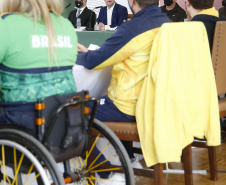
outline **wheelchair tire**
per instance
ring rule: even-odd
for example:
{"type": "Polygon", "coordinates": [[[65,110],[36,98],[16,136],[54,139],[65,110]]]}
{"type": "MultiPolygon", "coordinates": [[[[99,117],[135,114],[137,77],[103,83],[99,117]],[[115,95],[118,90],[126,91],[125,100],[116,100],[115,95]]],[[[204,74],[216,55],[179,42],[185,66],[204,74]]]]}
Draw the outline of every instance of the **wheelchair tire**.
{"type": "Polygon", "coordinates": [[[65,184],[62,176],[58,169],[56,162],[46,148],[37,140],[33,137],[21,131],[13,129],[0,129],[0,145],[1,151],[0,156],[1,166],[0,179],[4,182],[3,184],[7,183],[11,184],[13,182],[18,185],[30,184],[30,182],[40,185],[51,185],[49,184],[61,185],[65,184]],[[8,175],[9,171],[11,171],[11,175],[8,175]],[[19,174],[15,176],[15,174],[19,174]]]}
{"type": "Polygon", "coordinates": [[[95,118],[91,130],[91,135],[87,150],[85,156],[81,157],[77,157],[70,160],[70,164],[71,168],[74,172],[80,176],[80,180],[76,184],[85,184],[106,185],[104,184],[111,185],[133,185],[135,184],[134,180],[134,176],[133,169],[131,165],[131,162],[127,153],[124,147],[121,142],[115,134],[108,127],[95,118]],[[98,141],[100,139],[100,145],[106,145],[104,146],[98,146],[98,141]],[[104,154],[108,149],[108,155],[104,154]],[[107,162],[109,158],[109,162],[107,162]]]}

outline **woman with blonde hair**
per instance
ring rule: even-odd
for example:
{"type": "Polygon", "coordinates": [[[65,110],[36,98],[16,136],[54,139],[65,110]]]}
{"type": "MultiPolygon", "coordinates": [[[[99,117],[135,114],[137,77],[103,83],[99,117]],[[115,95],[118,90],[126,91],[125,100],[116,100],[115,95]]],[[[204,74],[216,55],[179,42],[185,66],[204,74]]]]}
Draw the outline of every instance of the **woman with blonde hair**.
{"type": "Polygon", "coordinates": [[[62,0],[0,0],[0,51],[0,124],[8,124],[12,123],[29,128],[35,129],[34,116],[34,103],[38,99],[57,94],[67,94],[76,92],[76,86],[72,74],[72,68],[77,58],[77,37],[73,27],[69,21],[61,16],[63,8],[63,4],[62,0]]]}

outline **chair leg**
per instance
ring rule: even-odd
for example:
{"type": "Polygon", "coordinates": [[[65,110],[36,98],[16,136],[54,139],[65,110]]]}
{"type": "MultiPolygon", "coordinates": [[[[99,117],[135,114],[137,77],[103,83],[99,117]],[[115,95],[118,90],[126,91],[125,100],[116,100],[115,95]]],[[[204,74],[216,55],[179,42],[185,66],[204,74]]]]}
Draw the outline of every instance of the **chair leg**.
{"type": "Polygon", "coordinates": [[[216,148],[217,147],[212,146],[208,147],[208,153],[209,161],[210,175],[210,179],[214,181],[217,181],[218,177],[217,176],[217,169],[216,154],[216,148]]]}
{"type": "Polygon", "coordinates": [[[163,185],[163,164],[159,163],[155,165],[154,166],[154,185],[163,185]]]}
{"type": "Polygon", "coordinates": [[[185,185],[193,185],[193,181],[192,166],[192,156],[191,145],[186,146],[183,150],[182,153],[182,154],[184,165],[184,171],[185,185]]]}

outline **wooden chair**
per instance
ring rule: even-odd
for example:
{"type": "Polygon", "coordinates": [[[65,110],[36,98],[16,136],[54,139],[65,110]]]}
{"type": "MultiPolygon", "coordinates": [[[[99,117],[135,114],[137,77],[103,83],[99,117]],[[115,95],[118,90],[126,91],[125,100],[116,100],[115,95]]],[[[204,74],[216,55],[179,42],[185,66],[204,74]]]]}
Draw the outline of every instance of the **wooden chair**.
{"type": "MultiPolygon", "coordinates": [[[[226,46],[226,21],[218,21],[216,24],[214,36],[213,40],[212,55],[212,60],[215,77],[217,89],[218,96],[226,94],[226,81],[225,83],[226,75],[226,54],[225,50],[226,46]]],[[[214,181],[218,180],[217,173],[216,150],[216,147],[206,146],[205,143],[204,143],[197,141],[193,142],[192,146],[203,148],[207,148],[208,150],[209,159],[210,173],[210,179],[214,181]]],[[[224,98],[219,99],[219,110],[220,118],[226,117],[226,98],[224,95],[224,98]]],[[[222,130],[221,135],[226,138],[226,132],[222,130]]]]}
{"type": "MultiPolygon", "coordinates": [[[[226,54],[225,50],[226,46],[226,21],[218,21],[216,25],[213,43],[212,54],[212,59],[216,82],[218,95],[224,95],[226,94],[226,80],[225,82],[226,76],[226,54]]],[[[219,106],[220,118],[226,117],[226,97],[224,96],[224,98],[219,99],[219,106]]],[[[226,137],[226,132],[224,131],[221,132],[221,133],[223,137],[226,137]]]]}
{"type": "MultiPolygon", "coordinates": [[[[219,22],[217,24],[214,38],[212,58],[216,77],[217,86],[218,94],[226,94],[226,85],[223,91],[220,87],[226,78],[226,74],[224,68],[226,68],[226,63],[224,67],[223,64],[218,64],[220,59],[226,58],[226,52],[222,51],[226,46],[226,41],[223,42],[222,34],[226,34],[226,30],[222,32],[223,27],[226,29],[226,22],[219,22]],[[225,53],[225,57],[223,57],[224,53],[225,53]],[[218,77],[218,73],[220,73],[219,75],[218,77]]],[[[129,141],[139,141],[138,131],[137,130],[137,126],[135,122],[105,122],[106,125],[113,130],[115,134],[119,137],[120,140],[129,141]]],[[[192,154],[191,145],[189,145],[183,149],[182,154],[182,160],[184,164],[184,171],[185,185],[193,185],[192,164],[192,154]]],[[[210,169],[210,180],[217,180],[217,174],[216,151],[216,147],[212,147],[208,146],[204,143],[196,142],[192,142],[192,146],[208,148],[209,161],[210,169]]],[[[154,172],[141,169],[134,169],[135,175],[139,175],[143,176],[152,177],[154,178],[154,185],[163,185],[163,164],[156,164],[154,167],[154,172]]],[[[226,99],[222,100],[219,100],[221,118],[222,117],[226,116],[226,99]]],[[[141,153],[136,148],[135,153],[141,153]]],[[[225,35],[224,39],[226,39],[225,35]]],[[[226,132],[225,135],[226,137],[226,132]]]]}
{"type": "MultiPolygon", "coordinates": [[[[139,137],[136,122],[104,122],[104,124],[108,126],[118,137],[120,140],[127,141],[138,141],[139,143],[139,137]]],[[[146,169],[135,169],[134,167],[134,174],[138,176],[142,176],[152,178],[154,178],[154,184],[157,185],[163,185],[163,164],[161,163],[154,165],[154,171],[150,171],[146,169]]],[[[192,166],[192,160],[191,145],[188,145],[187,147],[183,149],[182,153],[182,161],[184,162],[185,176],[185,184],[188,185],[193,185],[192,166]]],[[[141,149],[133,148],[135,153],[139,153],[142,154],[141,149]]]]}

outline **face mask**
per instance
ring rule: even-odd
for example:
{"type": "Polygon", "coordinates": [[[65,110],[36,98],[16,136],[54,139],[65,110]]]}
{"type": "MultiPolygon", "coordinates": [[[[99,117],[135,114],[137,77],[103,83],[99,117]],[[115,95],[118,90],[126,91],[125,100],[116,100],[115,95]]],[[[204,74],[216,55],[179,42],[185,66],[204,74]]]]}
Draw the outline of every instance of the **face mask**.
{"type": "Polygon", "coordinates": [[[79,8],[83,5],[83,2],[81,1],[75,1],[75,5],[78,9],[79,8]]]}
{"type": "Polygon", "coordinates": [[[164,4],[167,6],[170,6],[173,2],[173,0],[164,0],[164,4]]]}

